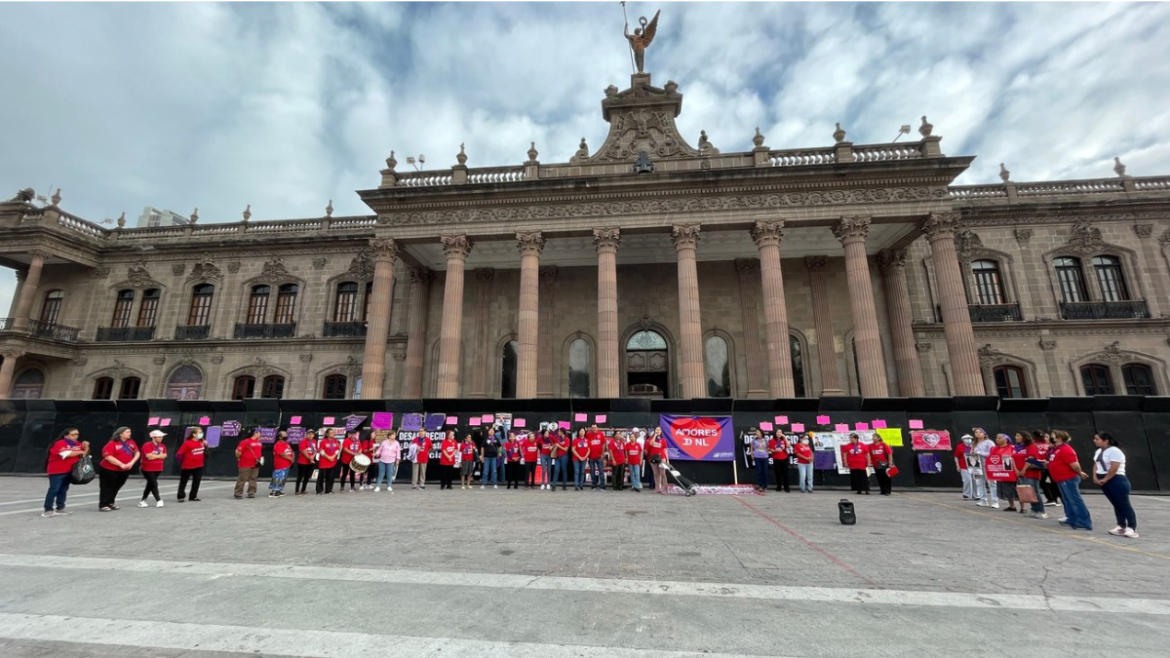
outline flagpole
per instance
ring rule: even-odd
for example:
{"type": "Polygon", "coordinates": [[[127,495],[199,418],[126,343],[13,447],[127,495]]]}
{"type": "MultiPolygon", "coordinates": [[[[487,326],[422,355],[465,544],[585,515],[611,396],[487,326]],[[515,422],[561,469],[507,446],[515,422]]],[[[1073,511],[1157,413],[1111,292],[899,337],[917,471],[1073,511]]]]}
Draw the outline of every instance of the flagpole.
{"type": "MultiPolygon", "coordinates": [[[[625,26],[624,32],[628,30],[628,18],[625,7],[626,3],[624,0],[620,2],[623,11],[623,15],[625,26]]],[[[628,51],[631,61],[632,72],[636,72],[636,66],[634,62],[633,50],[629,47],[628,43],[628,51]]]]}

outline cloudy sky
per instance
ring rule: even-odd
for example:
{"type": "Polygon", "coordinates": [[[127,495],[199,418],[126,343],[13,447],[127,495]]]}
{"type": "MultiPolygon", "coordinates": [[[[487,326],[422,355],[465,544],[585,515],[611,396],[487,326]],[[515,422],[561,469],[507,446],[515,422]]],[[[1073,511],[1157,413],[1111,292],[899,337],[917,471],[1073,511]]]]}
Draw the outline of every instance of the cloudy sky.
{"type": "MultiPolygon", "coordinates": [[[[558,4],[0,4],[0,78],[5,81],[0,191],[6,198],[20,188],[63,188],[63,208],[93,221],[139,213],[147,204],[188,214],[198,206],[202,222],[237,221],[248,203],[256,220],[319,216],[330,198],[338,215],[368,213],[352,190],[376,187],[387,154],[426,154],[427,168],[448,168],[463,141],[473,166],[519,164],[533,140],[543,162],[566,161],[583,135],[595,149],[607,132],[598,107],[606,85],[628,86],[629,61],[618,2],[558,4]]],[[[629,2],[630,18],[664,9],[657,37],[646,57],[656,85],[675,79],[686,99],[678,127],[693,144],[702,128],[720,150],[748,150],[757,124],[773,149],[829,145],[834,122],[840,121],[856,143],[889,142],[900,127],[928,115],[946,153],[980,156],[960,183],[994,182],[1002,160],[1019,180],[1112,176],[1112,158],[1120,155],[1133,175],[1170,174],[1170,4],[842,4],[706,3],[660,4],[629,2]]],[[[15,278],[0,270],[0,309],[8,309],[15,278]]]]}

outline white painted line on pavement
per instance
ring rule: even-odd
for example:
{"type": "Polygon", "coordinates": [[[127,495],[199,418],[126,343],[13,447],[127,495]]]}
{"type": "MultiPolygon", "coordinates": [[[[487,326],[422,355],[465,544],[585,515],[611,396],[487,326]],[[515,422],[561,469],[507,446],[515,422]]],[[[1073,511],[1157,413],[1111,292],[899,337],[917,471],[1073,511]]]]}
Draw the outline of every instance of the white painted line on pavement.
{"type": "Polygon", "coordinates": [[[18,640],[47,641],[212,652],[251,653],[262,655],[308,656],[324,658],[352,658],[381,655],[387,652],[414,658],[480,658],[484,656],[507,656],[518,658],[730,658],[743,655],[686,651],[632,649],[601,646],[550,644],[419,637],[311,630],[181,623],[147,620],[115,619],[0,613],[0,636],[18,640]]]}
{"type": "MultiPolygon", "coordinates": [[[[16,515],[21,514],[39,513],[44,511],[42,507],[33,508],[0,512],[0,516],[16,515]]],[[[85,497],[91,497],[101,495],[96,493],[90,493],[74,495],[71,492],[67,497],[66,503],[68,503],[76,498],[85,497]]],[[[201,486],[200,491],[205,491],[233,487],[234,485],[222,484],[224,485],[201,486]]],[[[164,499],[164,503],[167,496],[177,493],[177,487],[172,490],[164,490],[160,488],[160,494],[164,499]]],[[[43,502],[43,498],[26,502],[43,502]]],[[[77,506],[67,504],[67,509],[77,506]]],[[[177,501],[171,501],[177,504],[177,501]]]]}
{"type": "Polygon", "coordinates": [[[466,588],[478,587],[499,589],[696,597],[845,604],[886,605],[1131,614],[1170,616],[1170,600],[1097,597],[964,593],[873,589],[804,587],[567,577],[529,576],[525,575],[282,565],[254,563],[226,563],[8,554],[0,553],[0,566],[70,570],[97,570],[216,577],[243,577],[385,583],[466,588]]]}

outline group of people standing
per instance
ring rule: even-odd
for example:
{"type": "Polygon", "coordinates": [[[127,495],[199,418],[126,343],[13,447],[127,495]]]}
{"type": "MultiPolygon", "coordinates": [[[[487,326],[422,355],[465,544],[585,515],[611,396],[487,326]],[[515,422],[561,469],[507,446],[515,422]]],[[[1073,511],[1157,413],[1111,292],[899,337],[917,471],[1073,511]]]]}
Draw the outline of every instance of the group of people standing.
{"type": "MultiPolygon", "coordinates": [[[[797,469],[799,491],[812,494],[813,490],[814,448],[810,434],[799,437],[795,444],[778,430],[770,438],[757,428],[753,428],[749,449],[755,467],[757,480],[753,488],[760,494],[765,494],[768,488],[768,466],[772,466],[777,492],[790,492],[789,474],[790,458],[795,459],[797,469]]],[[[858,433],[851,433],[849,443],[840,447],[842,460],[849,469],[851,488],[858,495],[870,494],[869,469],[873,469],[881,495],[892,495],[891,470],[893,466],[892,448],[875,432],[871,444],[861,444],[858,433]]]]}
{"type": "Polygon", "coordinates": [[[1081,481],[1090,479],[1100,487],[1114,509],[1117,526],[1109,534],[1131,538],[1138,538],[1136,513],[1130,500],[1131,487],[1126,472],[1126,458],[1117,441],[1109,432],[1099,432],[1092,437],[1095,449],[1091,474],[1083,469],[1068,433],[1062,430],[1018,432],[1012,437],[999,432],[993,440],[983,428],[973,428],[972,434],[964,435],[954,451],[955,462],[963,480],[963,500],[975,500],[979,506],[1001,509],[1000,501],[1005,501],[1004,512],[1029,513],[1031,518],[1048,519],[1046,507],[1061,507],[1065,514],[1058,522],[1073,529],[1092,530],[1092,519],[1080,490],[1081,481]]]}

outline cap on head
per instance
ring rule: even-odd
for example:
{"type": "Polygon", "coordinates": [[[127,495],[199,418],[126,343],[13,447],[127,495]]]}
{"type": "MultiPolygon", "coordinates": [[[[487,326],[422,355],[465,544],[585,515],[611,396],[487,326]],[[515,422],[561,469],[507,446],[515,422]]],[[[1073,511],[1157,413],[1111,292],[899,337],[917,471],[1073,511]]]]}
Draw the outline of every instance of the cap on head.
{"type": "Polygon", "coordinates": [[[159,430],[154,430],[149,433],[150,438],[161,438],[167,435],[159,430]]]}

